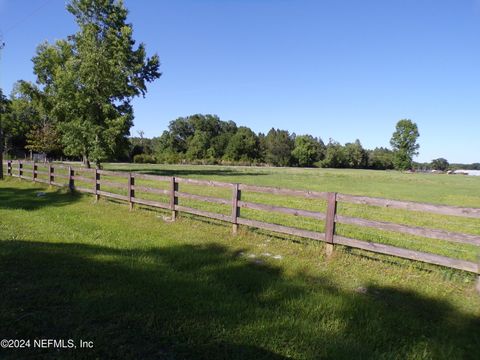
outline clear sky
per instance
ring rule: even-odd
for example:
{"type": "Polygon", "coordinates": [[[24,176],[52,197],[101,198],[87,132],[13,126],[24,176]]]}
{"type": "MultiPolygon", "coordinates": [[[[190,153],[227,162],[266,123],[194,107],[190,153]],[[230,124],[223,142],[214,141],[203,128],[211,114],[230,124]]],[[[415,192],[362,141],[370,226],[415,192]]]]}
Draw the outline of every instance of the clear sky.
{"type": "MultiPolygon", "coordinates": [[[[159,136],[175,118],[196,113],[218,114],[222,120],[234,120],[237,124],[249,126],[256,132],[266,132],[272,127],[285,129],[298,134],[307,133],[321,137],[326,143],[330,137],[342,143],[360,139],[364,147],[388,146],[396,121],[408,117],[418,124],[421,136],[419,162],[445,156],[450,162],[480,162],[480,0],[193,0],[150,1],[144,0],[126,0],[125,4],[130,11],[129,21],[133,23],[135,40],[146,43],[148,54],[159,53],[163,76],[150,86],[147,96],[134,101],[136,117],[132,135],[142,129],[148,137],[159,136]]],[[[6,44],[1,54],[0,86],[8,93],[16,79],[34,80],[31,61],[37,45],[44,41],[52,42],[76,31],[73,18],[65,9],[65,0],[0,0],[0,31],[6,44]]]]}

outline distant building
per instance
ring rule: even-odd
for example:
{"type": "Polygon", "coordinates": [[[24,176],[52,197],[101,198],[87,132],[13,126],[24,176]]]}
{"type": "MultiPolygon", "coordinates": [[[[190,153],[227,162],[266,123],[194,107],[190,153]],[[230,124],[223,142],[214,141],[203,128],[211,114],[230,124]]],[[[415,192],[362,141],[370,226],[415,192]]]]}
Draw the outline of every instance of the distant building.
{"type": "Polygon", "coordinates": [[[466,170],[458,169],[460,170],[456,170],[455,169],[454,174],[468,175],[473,176],[480,176],[480,170],[466,170]]]}

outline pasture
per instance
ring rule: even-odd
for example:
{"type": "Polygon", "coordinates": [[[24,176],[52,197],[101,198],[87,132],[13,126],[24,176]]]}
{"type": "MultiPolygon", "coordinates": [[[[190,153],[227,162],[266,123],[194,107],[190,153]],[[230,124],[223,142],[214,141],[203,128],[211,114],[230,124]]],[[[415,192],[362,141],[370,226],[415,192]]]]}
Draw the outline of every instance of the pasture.
{"type": "Polygon", "coordinates": [[[265,186],[280,187],[321,191],[333,191],[356,195],[363,195],[421,202],[435,203],[448,205],[480,207],[480,177],[469,176],[421,173],[413,174],[390,171],[339,169],[291,168],[224,166],[166,165],[134,164],[121,164],[111,163],[103,166],[109,170],[134,171],[157,175],[174,176],[229,182],[235,182],[265,186]]]}
{"type": "MultiPolygon", "coordinates": [[[[480,346],[480,296],[474,290],[475,275],[463,272],[337,246],[333,257],[325,258],[323,245],[315,242],[244,228],[234,237],[226,224],[183,214],[174,222],[164,221],[167,213],[140,207],[130,212],[127,205],[101,199],[96,205],[91,197],[14,179],[0,182],[0,326],[0,338],[69,338],[95,341],[94,350],[62,350],[62,356],[76,358],[111,358],[220,359],[227,358],[304,359],[321,358],[476,359],[480,346]],[[38,192],[46,192],[45,196],[37,197],[38,192]]],[[[254,168],[108,164],[106,169],[139,171],[153,174],[322,191],[330,191],[460,206],[480,207],[480,178],[474,177],[347,170],[254,168]]],[[[411,247],[470,260],[478,259],[478,250],[472,247],[389,234],[371,229],[363,231],[345,226],[337,230],[343,234],[411,247]]],[[[409,215],[399,210],[378,210],[350,205],[341,210],[346,213],[384,220],[401,218],[403,224],[426,225],[480,235],[480,225],[477,219],[448,220],[438,215],[409,215]]],[[[252,199],[313,209],[324,206],[307,200],[275,199],[257,193],[252,199]]],[[[298,227],[299,220],[251,212],[263,220],[295,222],[298,227]]],[[[218,189],[195,189],[191,185],[188,190],[208,195],[227,196],[218,189]]],[[[14,358],[23,352],[2,351],[2,356],[14,358]]],[[[318,227],[318,223],[302,220],[301,225],[306,228],[318,227]]]]}
{"type": "MultiPolygon", "coordinates": [[[[156,175],[177,176],[218,181],[318,191],[331,191],[354,195],[360,195],[437,204],[480,208],[480,178],[475,177],[401,173],[392,171],[342,170],[279,168],[194,166],[123,165],[113,164],[106,167],[113,170],[128,170],[156,175]]],[[[345,203],[338,203],[338,214],[376,221],[393,222],[408,225],[476,235],[480,235],[480,219],[471,219],[408,211],[397,209],[345,203]]],[[[466,244],[456,244],[443,240],[434,240],[423,237],[343,224],[337,224],[335,233],[341,236],[390,245],[476,262],[479,258],[479,247],[466,244]]],[[[322,200],[246,192],[242,192],[242,200],[265,204],[315,211],[326,212],[326,203],[322,200]]],[[[253,220],[261,221],[296,227],[311,231],[324,232],[324,223],[315,219],[246,209],[241,209],[241,215],[253,220]]],[[[231,190],[181,184],[180,191],[206,196],[212,196],[227,199],[231,196],[231,190]]],[[[182,199],[179,204],[227,215],[231,212],[230,206],[224,206],[186,199],[182,199]]],[[[152,196],[148,194],[140,194],[141,197],[168,203],[168,196],[152,196]]],[[[158,186],[158,181],[143,181],[139,185],[158,186]]],[[[116,189],[107,187],[107,190],[123,194],[116,189]]],[[[168,189],[168,183],[159,186],[168,189]]]]}

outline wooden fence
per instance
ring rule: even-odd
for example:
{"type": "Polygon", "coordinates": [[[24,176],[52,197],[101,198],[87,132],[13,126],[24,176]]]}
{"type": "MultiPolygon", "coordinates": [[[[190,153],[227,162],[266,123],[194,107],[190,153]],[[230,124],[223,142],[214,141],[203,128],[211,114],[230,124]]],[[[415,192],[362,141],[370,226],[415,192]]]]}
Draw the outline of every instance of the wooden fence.
{"type": "Polygon", "coordinates": [[[340,236],[335,233],[335,224],[345,224],[413,235],[427,238],[445,240],[450,242],[480,246],[480,236],[379,221],[370,220],[346,216],[337,213],[337,203],[342,202],[460,217],[480,218],[480,208],[471,208],[429,204],[326,192],[297,190],[213,181],[151,175],[129,172],[118,172],[95,169],[76,168],[62,165],[26,162],[19,161],[15,162],[7,161],[7,175],[55,186],[68,186],[70,190],[94,194],[97,199],[101,196],[129,202],[131,209],[138,204],[170,210],[174,221],[179,211],[227,222],[233,225],[233,232],[236,233],[239,225],[243,225],[325,242],[329,253],[335,244],[428,263],[480,274],[480,267],[478,263],[434,254],[340,236]],[[327,204],[325,213],[245,201],[240,198],[243,192],[262,193],[324,200],[327,204]],[[241,208],[312,218],[324,222],[324,233],[244,218],[241,214],[241,208]],[[200,195],[179,191],[179,184],[188,184],[228,189],[232,191],[231,199],[200,195]],[[179,198],[226,205],[231,205],[231,216],[179,205],[179,198]],[[170,198],[168,203],[144,199],[136,196],[137,192],[166,195],[170,198]],[[167,189],[135,185],[136,179],[167,182],[167,189]],[[127,195],[122,195],[102,190],[102,185],[126,190],[127,195]],[[91,184],[89,188],[76,186],[76,181],[91,184]],[[120,182],[105,181],[104,177],[120,178],[120,182]],[[91,176],[81,176],[77,173],[87,173],[91,176]],[[37,175],[43,175],[47,179],[40,179],[37,175]],[[63,174],[59,173],[58,169],[63,169],[63,174]],[[25,169],[25,164],[32,168],[25,169]]]}

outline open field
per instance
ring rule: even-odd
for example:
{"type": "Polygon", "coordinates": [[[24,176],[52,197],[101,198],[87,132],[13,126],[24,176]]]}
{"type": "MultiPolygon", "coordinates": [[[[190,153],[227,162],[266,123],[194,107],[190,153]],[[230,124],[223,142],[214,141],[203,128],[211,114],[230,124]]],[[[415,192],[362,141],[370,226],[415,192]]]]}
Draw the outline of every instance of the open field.
{"type": "MultiPolygon", "coordinates": [[[[62,355],[84,358],[209,358],[296,358],[301,359],[322,358],[475,359],[480,348],[480,298],[474,289],[475,276],[462,272],[339,247],[332,258],[325,259],[322,244],[244,229],[235,238],[224,224],[184,215],[175,223],[163,222],[160,212],[139,208],[130,213],[126,205],[103,200],[94,205],[92,196],[67,193],[51,188],[43,198],[35,196],[47,187],[13,179],[0,183],[0,331],[1,338],[72,338],[95,341],[95,350],[62,350],[62,355]]],[[[480,207],[480,179],[474,178],[359,171],[156,166],[133,166],[157,174],[348,193],[466,206],[480,207]],[[418,192],[419,198],[410,197],[418,192]]],[[[478,234],[478,222],[468,218],[465,224],[454,222],[444,224],[442,217],[422,219],[404,218],[414,223],[423,221],[478,234]]],[[[396,212],[371,214],[364,209],[343,209],[373,216],[407,216],[396,212]]],[[[475,249],[463,250],[465,258],[475,257],[475,249]]],[[[3,351],[2,356],[13,357],[23,354],[3,351]]],[[[302,203],[303,207],[315,207],[319,204],[302,203]]],[[[111,163],[108,168],[126,168],[111,163]]],[[[288,198],[274,201],[290,203],[288,198]]]]}
{"type": "Polygon", "coordinates": [[[370,196],[450,205],[480,207],[480,177],[455,175],[435,174],[411,174],[392,171],[359,170],[343,169],[323,169],[256,167],[208,166],[129,164],[112,164],[105,164],[105,169],[114,170],[135,171],[158,175],[175,176],[269,186],[322,191],[333,191],[356,195],[366,195],[370,196]]]}
{"type": "MultiPolygon", "coordinates": [[[[278,183],[287,188],[323,191],[336,191],[342,193],[385,197],[390,199],[411,200],[412,194],[419,193],[420,201],[449,205],[445,200],[440,202],[439,197],[448,197],[454,205],[479,207],[475,189],[480,182],[464,176],[455,176],[355,170],[340,170],[236,167],[135,165],[107,164],[107,168],[118,170],[133,170],[156,175],[167,175],[164,179],[135,178],[135,197],[169,206],[170,175],[221,181],[226,187],[208,186],[183,182],[179,186],[178,192],[221,199],[223,204],[201,201],[200,199],[180,197],[178,205],[219,214],[230,219],[232,187],[228,182],[240,182],[253,185],[269,185],[278,183]],[[153,189],[157,192],[153,194],[147,189],[153,189]],[[399,189],[405,193],[399,196],[399,189]]],[[[450,242],[452,233],[465,233],[472,236],[480,236],[480,219],[466,218],[399,209],[344,202],[338,202],[337,212],[340,216],[364,219],[368,221],[392,223],[422,229],[436,229],[449,233],[440,240],[423,237],[421,230],[414,235],[349,224],[337,223],[335,235],[444,256],[469,262],[474,268],[479,258],[479,245],[450,242]]],[[[306,216],[286,214],[243,207],[240,212],[243,219],[299,228],[311,232],[323,233],[325,221],[306,216]]],[[[321,213],[326,213],[326,201],[322,198],[310,198],[247,191],[241,192],[241,200],[251,203],[292,208],[321,213]]],[[[124,198],[128,195],[128,173],[119,171],[112,174],[107,172],[101,178],[100,190],[119,195],[124,198]]],[[[83,191],[92,191],[95,174],[74,164],[75,171],[75,186],[83,191]]],[[[55,167],[55,173],[60,183],[68,183],[68,168],[55,167]]],[[[24,163],[23,169],[25,178],[32,179],[32,164],[24,163]]],[[[37,178],[44,181],[48,178],[45,166],[37,178]]]]}
{"type": "MultiPolygon", "coordinates": [[[[204,166],[177,166],[108,164],[107,168],[117,170],[129,170],[158,175],[177,176],[248,184],[320,191],[332,191],[347,194],[372,196],[393,199],[468,207],[480,207],[480,178],[475,177],[423,174],[413,174],[379,171],[281,168],[226,167],[204,166]]],[[[471,219],[423,213],[380,207],[339,203],[338,212],[342,215],[372,220],[399,223],[407,225],[475,235],[480,235],[480,219],[471,219]]],[[[406,248],[475,262],[479,261],[480,247],[466,244],[457,244],[442,240],[434,240],[418,236],[349,225],[337,224],[336,233],[341,236],[406,248]]],[[[314,211],[325,212],[326,204],[323,200],[271,195],[247,192],[242,194],[242,200],[314,211]]],[[[324,232],[324,222],[299,216],[295,217],[276,213],[269,213],[247,209],[241,209],[242,215],[251,219],[296,227],[312,231],[324,232]]],[[[180,190],[201,195],[213,196],[227,199],[231,196],[230,189],[209,188],[182,184],[180,190]]],[[[181,204],[209,211],[229,214],[230,207],[182,199],[181,204]]],[[[140,194],[144,198],[168,202],[168,197],[152,196],[148,194],[140,194]]],[[[145,181],[140,185],[159,186],[158,182],[145,181]]],[[[119,192],[115,188],[107,191],[119,192]]],[[[162,186],[168,189],[168,183],[162,186]]]]}

